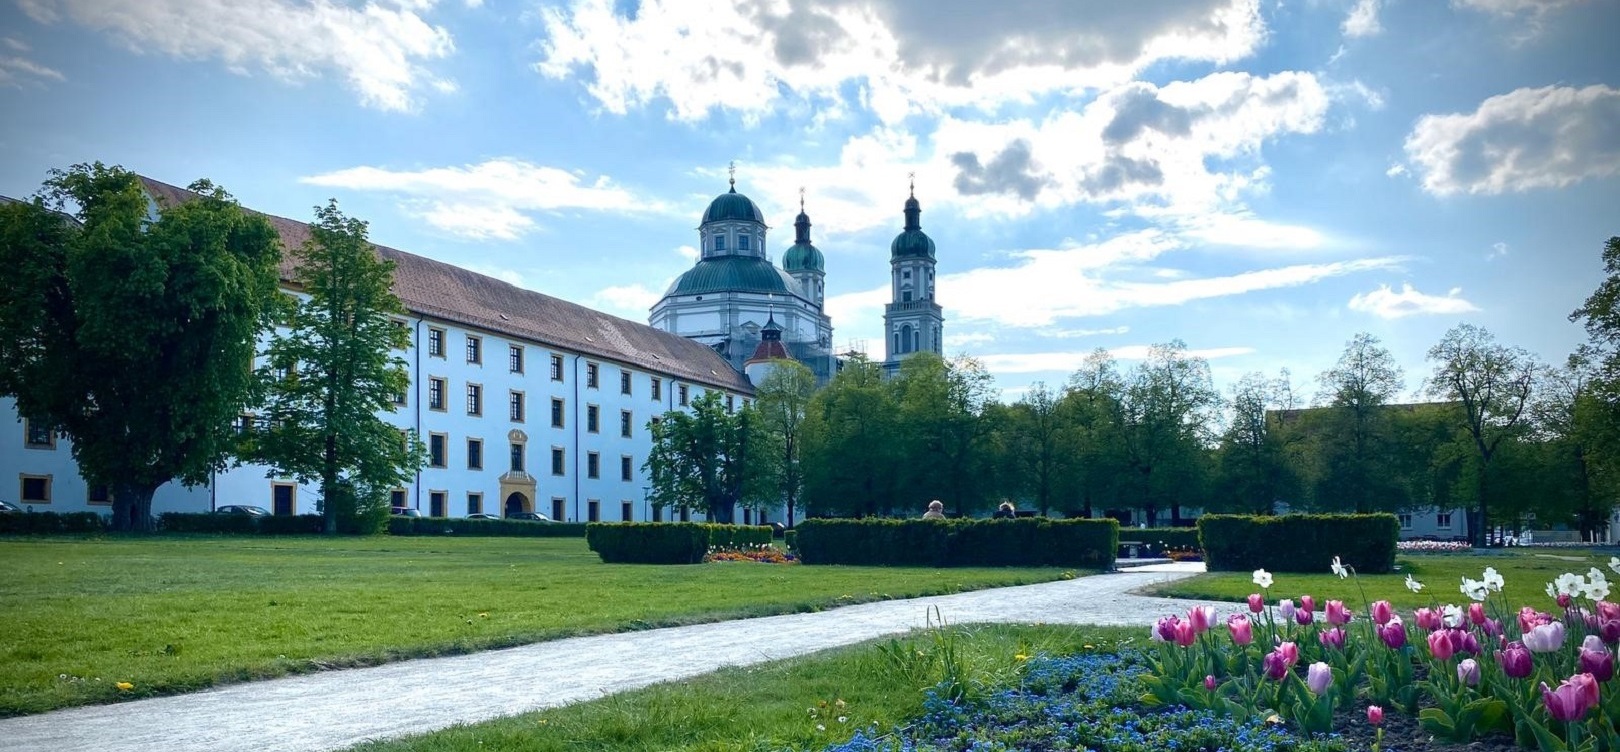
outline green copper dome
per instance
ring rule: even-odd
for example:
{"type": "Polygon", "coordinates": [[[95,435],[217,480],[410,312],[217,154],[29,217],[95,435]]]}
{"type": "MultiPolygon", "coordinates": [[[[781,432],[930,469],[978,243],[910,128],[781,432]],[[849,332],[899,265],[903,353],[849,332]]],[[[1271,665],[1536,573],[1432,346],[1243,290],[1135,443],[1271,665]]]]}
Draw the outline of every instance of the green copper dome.
{"type": "Polygon", "coordinates": [[[792,245],[785,253],[782,260],[782,267],[786,272],[805,271],[824,272],[824,256],[814,245],[806,243],[792,245]]]}
{"type": "Polygon", "coordinates": [[[722,194],[713,200],[702,217],[702,224],[718,221],[733,220],[749,221],[763,223],[764,219],[761,211],[753,201],[746,196],[736,192],[734,185],[728,193],[722,194]]]}
{"type": "Polygon", "coordinates": [[[740,292],[786,294],[803,297],[803,291],[795,280],[763,258],[736,256],[721,256],[702,260],[676,280],[667,291],[665,297],[726,292],[740,292]]]}
{"type": "Polygon", "coordinates": [[[913,195],[906,201],[904,210],[905,220],[904,230],[891,243],[891,257],[895,259],[913,257],[935,258],[935,245],[931,238],[920,229],[920,204],[913,195]]]}

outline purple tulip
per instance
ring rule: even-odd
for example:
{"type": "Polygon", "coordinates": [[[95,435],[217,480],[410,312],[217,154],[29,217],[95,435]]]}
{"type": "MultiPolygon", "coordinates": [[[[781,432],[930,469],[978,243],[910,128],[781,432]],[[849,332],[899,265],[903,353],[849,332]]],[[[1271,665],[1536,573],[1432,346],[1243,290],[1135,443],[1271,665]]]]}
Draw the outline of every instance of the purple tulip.
{"type": "Polygon", "coordinates": [[[1280,617],[1285,621],[1293,619],[1296,611],[1294,603],[1288,599],[1282,599],[1278,605],[1278,612],[1280,617]]]}
{"type": "Polygon", "coordinates": [[[1298,624],[1302,626],[1307,626],[1311,624],[1314,618],[1314,612],[1309,610],[1300,609],[1295,612],[1295,619],[1298,624]]]}
{"type": "Polygon", "coordinates": [[[1533,672],[1533,662],[1531,653],[1520,641],[1509,642],[1505,648],[1496,653],[1496,658],[1504,673],[1511,678],[1520,679],[1527,677],[1533,672]]]}
{"type": "Polygon", "coordinates": [[[1204,686],[1206,690],[1213,691],[1217,685],[1217,679],[1212,675],[1206,675],[1204,682],[1204,686]]]}
{"type": "Polygon", "coordinates": [[[1326,662],[1317,662],[1310,665],[1307,672],[1307,685],[1312,693],[1319,696],[1324,694],[1331,687],[1333,680],[1332,670],[1326,662]]]}
{"type": "Polygon", "coordinates": [[[1533,628],[1523,634],[1524,645],[1531,651],[1537,653],[1547,653],[1555,651],[1562,647],[1565,637],[1565,628],[1562,622],[1553,621],[1533,628]]]}
{"type": "Polygon", "coordinates": [[[1549,689],[1545,682],[1541,685],[1545,707],[1555,721],[1570,722],[1582,719],[1591,707],[1588,703],[1588,696],[1583,686],[1577,684],[1570,680],[1566,680],[1555,690],[1549,689]]]}
{"type": "Polygon", "coordinates": [[[1265,607],[1262,595],[1258,593],[1248,595],[1248,607],[1251,613],[1257,614],[1263,612],[1265,607]]]}
{"type": "Polygon", "coordinates": [[[1388,648],[1397,650],[1405,646],[1407,642],[1407,632],[1405,626],[1398,618],[1394,618],[1388,624],[1376,628],[1379,637],[1388,648]]]}
{"type": "Polygon", "coordinates": [[[1173,642],[1175,638],[1176,626],[1180,621],[1179,617],[1173,616],[1167,616],[1158,620],[1155,626],[1153,633],[1155,641],[1166,642],[1173,642]]]}
{"type": "Polygon", "coordinates": [[[1480,651],[1480,646],[1474,634],[1466,630],[1460,629],[1449,629],[1445,631],[1452,644],[1453,652],[1470,655],[1477,655],[1480,651]]]}
{"type": "Polygon", "coordinates": [[[1579,663],[1580,671],[1591,675],[1599,682],[1609,681],[1615,675],[1615,657],[1607,648],[1599,637],[1595,635],[1589,635],[1581,646],[1579,654],[1579,663]]]}
{"type": "Polygon", "coordinates": [[[1269,679],[1279,681],[1286,677],[1289,672],[1289,667],[1283,656],[1274,650],[1264,656],[1262,665],[1264,673],[1269,679]]]}
{"type": "Polygon", "coordinates": [[[1480,679],[1480,668],[1477,662],[1473,658],[1461,660],[1457,667],[1457,674],[1459,681],[1469,686],[1478,686],[1480,679]]]}
{"type": "Polygon", "coordinates": [[[1336,627],[1331,629],[1323,631],[1318,635],[1320,643],[1325,647],[1343,650],[1346,640],[1346,633],[1344,629],[1336,627]]]}

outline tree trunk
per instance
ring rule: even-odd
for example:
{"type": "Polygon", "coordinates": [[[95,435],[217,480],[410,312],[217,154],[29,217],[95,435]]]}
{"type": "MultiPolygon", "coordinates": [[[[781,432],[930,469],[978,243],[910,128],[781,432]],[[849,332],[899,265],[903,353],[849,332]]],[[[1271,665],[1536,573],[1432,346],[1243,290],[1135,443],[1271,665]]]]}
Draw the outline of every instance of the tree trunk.
{"type": "Polygon", "coordinates": [[[139,486],[132,484],[114,484],[112,488],[113,494],[113,502],[111,530],[121,532],[152,532],[155,528],[151,513],[152,499],[157,486],[139,486]]]}
{"type": "Polygon", "coordinates": [[[338,489],[336,437],[329,432],[325,437],[324,460],[322,479],[323,534],[336,535],[338,531],[338,517],[342,507],[350,506],[346,498],[342,504],[333,503],[342,492],[338,489]]]}
{"type": "Polygon", "coordinates": [[[1487,469],[1486,462],[1482,460],[1478,472],[1478,529],[1471,532],[1470,538],[1477,547],[1485,545],[1486,532],[1488,528],[1487,497],[1487,469]]]}

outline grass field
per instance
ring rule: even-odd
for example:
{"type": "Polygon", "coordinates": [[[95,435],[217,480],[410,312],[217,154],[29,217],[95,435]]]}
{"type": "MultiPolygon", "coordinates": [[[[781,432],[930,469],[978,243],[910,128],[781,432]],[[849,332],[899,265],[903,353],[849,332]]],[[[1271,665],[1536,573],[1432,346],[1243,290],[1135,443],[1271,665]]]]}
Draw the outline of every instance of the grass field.
{"type": "Polygon", "coordinates": [[[511,538],[405,538],[381,537],[339,539],[195,537],[0,540],[5,577],[0,582],[0,716],[33,713],[66,706],[188,691],[226,682],[522,644],[567,636],[823,609],[843,604],[1054,580],[1063,574],[1057,569],[949,569],[817,567],[733,563],[685,566],[605,565],[579,539],[511,538]]]}
{"type": "MultiPolygon", "coordinates": [[[[1399,573],[1384,575],[1363,575],[1343,580],[1328,572],[1326,565],[1320,574],[1276,573],[1271,593],[1273,600],[1311,594],[1320,604],[1329,599],[1342,599],[1356,611],[1362,611],[1362,590],[1369,601],[1384,599],[1404,610],[1441,603],[1468,603],[1460,588],[1462,576],[1480,580],[1485,567],[1495,567],[1505,580],[1503,594],[1514,609],[1527,604],[1543,610],[1554,608],[1553,600],[1545,595],[1545,584],[1564,572],[1586,573],[1591,567],[1598,567],[1613,580],[1620,581],[1620,575],[1608,568],[1609,553],[1598,554],[1582,549],[1518,549],[1479,554],[1408,554],[1398,557],[1399,573]],[[1424,591],[1413,593],[1404,585],[1407,574],[1425,585],[1424,591]]],[[[1224,572],[1207,574],[1168,583],[1153,589],[1155,595],[1233,601],[1243,601],[1249,593],[1258,592],[1250,572],[1224,572]]]]}
{"type": "Polygon", "coordinates": [[[892,640],[881,640],[795,659],[745,668],[731,668],[690,680],[662,684],[585,703],[448,729],[427,735],[359,746],[355,752],[597,752],[604,749],[637,752],[770,752],[778,750],[814,750],[849,739],[855,730],[873,725],[887,730],[922,712],[923,691],[943,678],[942,665],[925,672],[898,667],[891,655],[941,654],[935,634],[951,641],[967,681],[994,685],[1015,683],[1019,655],[1064,654],[1090,649],[1111,649],[1121,641],[1142,642],[1142,630],[1092,627],[986,625],[954,628],[892,640]]]}

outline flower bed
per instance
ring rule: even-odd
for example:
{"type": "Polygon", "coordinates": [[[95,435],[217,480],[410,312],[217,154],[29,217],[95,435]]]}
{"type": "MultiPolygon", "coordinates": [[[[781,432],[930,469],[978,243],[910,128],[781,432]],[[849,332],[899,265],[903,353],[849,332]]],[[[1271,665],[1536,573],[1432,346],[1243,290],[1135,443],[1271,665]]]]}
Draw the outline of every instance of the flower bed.
{"type": "Polygon", "coordinates": [[[751,546],[720,548],[710,548],[703,559],[703,563],[728,562],[747,562],[777,564],[798,564],[796,555],[784,552],[769,544],[751,546]]]}
{"type": "Polygon", "coordinates": [[[1396,551],[1401,552],[1446,553],[1467,552],[1472,551],[1472,545],[1464,542],[1407,540],[1397,542],[1396,551]]]}
{"type": "MultiPolygon", "coordinates": [[[[1462,577],[1460,591],[1470,601],[1466,607],[1436,600],[1403,618],[1385,601],[1366,603],[1360,617],[1341,601],[1327,601],[1320,612],[1311,596],[1271,601],[1272,575],[1257,569],[1252,580],[1261,591],[1249,596],[1246,611],[1219,618],[1212,606],[1195,607],[1186,615],[1161,618],[1150,631],[1159,644],[1151,675],[1144,678],[1149,703],[1207,709],[1237,719],[1276,717],[1309,734],[1333,729],[1335,714],[1364,707],[1369,725],[1385,721],[1385,710],[1414,718],[1424,734],[1459,745],[1483,738],[1493,745],[1529,747],[1547,752],[1620,750],[1620,737],[1612,720],[1620,716],[1620,692],[1615,692],[1615,648],[1620,639],[1620,605],[1607,601],[1611,589],[1604,572],[1594,567],[1584,574],[1565,573],[1545,586],[1561,613],[1542,613],[1528,606],[1513,610],[1500,594],[1505,581],[1489,566],[1478,580],[1462,577]]],[[[1355,573],[1334,557],[1330,570],[1343,579],[1355,573]]],[[[1416,593],[1426,587],[1408,575],[1407,587],[1416,593]]],[[[1610,558],[1609,568],[1620,574],[1620,558],[1610,558]]]]}
{"type": "Polygon", "coordinates": [[[1021,685],[963,702],[951,702],[942,692],[930,691],[923,716],[907,728],[888,734],[872,729],[857,733],[849,742],[829,747],[827,752],[867,752],[999,750],[1108,750],[1112,752],[1157,752],[1164,750],[1270,750],[1276,752],[1335,752],[1349,748],[1336,738],[1303,739],[1284,728],[1258,719],[1240,719],[1205,710],[1176,707],[1149,709],[1140,707],[1141,680],[1150,674],[1152,662],[1140,653],[1125,651],[1116,655],[1091,653],[1059,658],[1037,656],[1029,661],[1021,685]]]}

